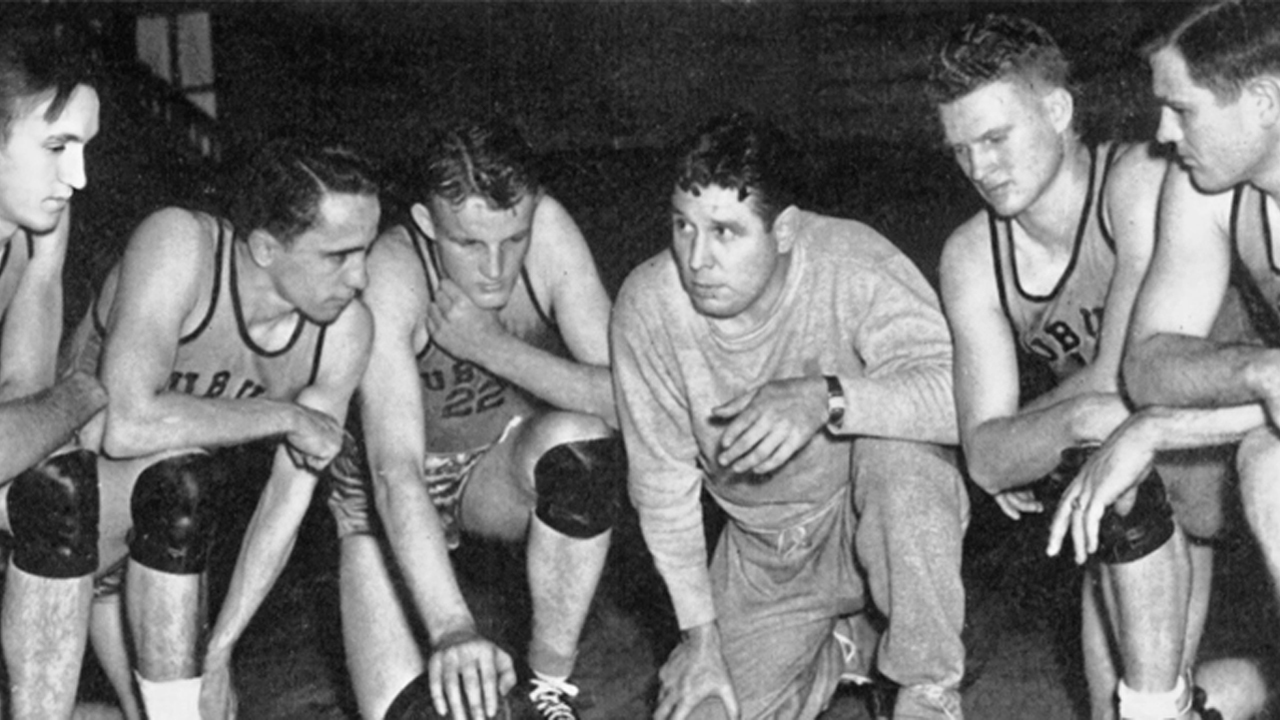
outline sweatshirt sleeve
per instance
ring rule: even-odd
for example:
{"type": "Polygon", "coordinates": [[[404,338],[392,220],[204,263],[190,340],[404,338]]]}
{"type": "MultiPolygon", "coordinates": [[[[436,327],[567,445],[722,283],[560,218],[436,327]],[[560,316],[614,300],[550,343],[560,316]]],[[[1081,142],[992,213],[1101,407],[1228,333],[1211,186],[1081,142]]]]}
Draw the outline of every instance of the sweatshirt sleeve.
{"type": "Polygon", "coordinates": [[[853,334],[854,349],[864,363],[865,373],[858,377],[842,377],[847,407],[843,423],[831,429],[838,434],[864,435],[949,444],[959,442],[952,384],[952,347],[950,334],[935,292],[914,265],[899,253],[867,269],[853,334]]]}
{"type": "Polygon", "coordinates": [[[697,463],[698,451],[669,336],[656,327],[651,329],[645,320],[662,316],[658,308],[639,308],[633,288],[624,287],[615,306],[611,328],[612,366],[619,416],[627,451],[629,495],[638,513],[644,537],[671,597],[681,630],[716,620],[710,577],[707,568],[707,553],[700,500],[702,473],[697,463]]]}

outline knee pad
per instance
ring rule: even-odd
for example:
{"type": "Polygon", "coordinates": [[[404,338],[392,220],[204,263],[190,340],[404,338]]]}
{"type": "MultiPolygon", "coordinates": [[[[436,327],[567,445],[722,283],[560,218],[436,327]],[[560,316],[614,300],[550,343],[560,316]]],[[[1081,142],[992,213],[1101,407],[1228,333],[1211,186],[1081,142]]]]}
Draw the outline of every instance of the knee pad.
{"type": "Polygon", "coordinates": [[[441,716],[435,710],[430,691],[428,675],[424,672],[403,688],[390,705],[384,716],[383,720],[449,720],[447,716],[441,716]]]}
{"type": "Polygon", "coordinates": [[[567,443],[553,447],[540,458],[535,468],[535,485],[538,497],[535,514],[546,525],[567,536],[584,539],[596,536],[612,528],[617,517],[620,500],[620,490],[625,482],[627,466],[621,437],[610,437],[567,443]]]}
{"type": "Polygon", "coordinates": [[[98,563],[99,497],[96,456],[89,451],[79,450],[48,459],[18,476],[10,489],[8,501],[11,527],[15,542],[12,562],[24,572],[47,578],[74,578],[92,574],[98,563]]]}
{"type": "Polygon", "coordinates": [[[200,453],[167,458],[148,467],[138,476],[131,500],[131,510],[134,528],[129,543],[131,557],[146,567],[171,574],[197,574],[205,569],[217,518],[214,499],[221,490],[223,471],[222,464],[211,455],[200,453]]]}
{"type": "Polygon", "coordinates": [[[1138,486],[1136,499],[1129,513],[1123,516],[1116,512],[1114,506],[1107,509],[1100,522],[1098,538],[1098,556],[1103,563],[1110,564],[1128,563],[1149,555],[1167,542],[1174,532],[1173,511],[1166,494],[1163,482],[1158,473],[1153,470],[1138,486]]]}

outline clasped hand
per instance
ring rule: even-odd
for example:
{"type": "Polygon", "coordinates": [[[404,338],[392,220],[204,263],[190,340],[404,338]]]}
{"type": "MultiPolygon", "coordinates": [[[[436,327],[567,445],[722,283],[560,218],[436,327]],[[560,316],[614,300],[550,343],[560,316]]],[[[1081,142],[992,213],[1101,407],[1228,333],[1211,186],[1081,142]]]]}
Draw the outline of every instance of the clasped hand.
{"type": "Polygon", "coordinates": [[[455,282],[446,278],[441,280],[434,300],[427,308],[427,328],[432,340],[450,354],[459,359],[477,363],[496,354],[495,345],[509,335],[498,319],[496,311],[483,309],[477,306],[455,282]]]}

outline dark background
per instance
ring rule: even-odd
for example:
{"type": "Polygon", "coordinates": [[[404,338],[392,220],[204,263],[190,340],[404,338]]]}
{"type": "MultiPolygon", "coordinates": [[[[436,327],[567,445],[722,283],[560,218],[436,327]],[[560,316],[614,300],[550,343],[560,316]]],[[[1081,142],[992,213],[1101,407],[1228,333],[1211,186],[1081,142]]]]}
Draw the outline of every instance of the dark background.
{"type": "MultiPolygon", "coordinates": [[[[17,9],[63,15],[92,29],[107,67],[101,134],[88,150],[89,187],[76,196],[74,242],[67,269],[68,320],[77,320],[100,275],[117,259],[130,230],[146,213],[169,203],[219,204],[233,169],[267,137],[293,131],[344,136],[382,163],[393,183],[384,217],[408,191],[393,182],[420,147],[426,126],[454,116],[498,115],[515,121],[542,156],[546,185],[569,209],[588,238],[607,288],[614,293],[629,270],[668,243],[669,180],[665,146],[709,116],[742,109],[770,115],[803,142],[813,166],[807,208],[868,221],[904,249],[934,282],[941,243],[980,204],[945,149],[923,90],[929,53],[941,38],[968,19],[998,9],[1023,14],[1046,26],[1074,62],[1078,123],[1087,138],[1149,138],[1155,126],[1145,63],[1135,50],[1152,25],[1185,7],[1184,3],[1094,2],[566,2],[557,3],[317,2],[60,3],[0,6],[0,20],[17,9]],[[182,103],[133,62],[133,24],[137,16],[205,9],[212,14],[218,120],[200,125],[218,147],[216,162],[191,151],[182,103]]],[[[1057,719],[1084,715],[1074,604],[1079,571],[1041,558],[1042,525],[1006,522],[981,493],[973,493],[975,513],[966,546],[971,674],[965,705],[980,717],[1057,719]]],[[[341,658],[336,589],[336,544],[323,502],[316,502],[291,566],[240,646],[237,659],[247,718],[354,718],[341,658]]],[[[599,683],[589,684],[597,719],[643,717],[656,666],[675,641],[668,606],[633,524],[624,524],[583,652],[599,683]]],[[[1246,532],[1238,528],[1227,546],[1216,606],[1237,619],[1211,632],[1213,651],[1275,656],[1276,615],[1246,532]]],[[[483,628],[519,652],[528,611],[518,551],[470,543],[455,558],[483,628]]],[[[263,478],[249,464],[239,487],[237,522],[244,523],[263,478]]],[[[214,596],[234,558],[234,542],[221,552],[214,596]]],[[[861,717],[859,702],[832,709],[831,718],[861,717]]],[[[103,696],[102,682],[90,673],[87,693],[103,696]]]]}

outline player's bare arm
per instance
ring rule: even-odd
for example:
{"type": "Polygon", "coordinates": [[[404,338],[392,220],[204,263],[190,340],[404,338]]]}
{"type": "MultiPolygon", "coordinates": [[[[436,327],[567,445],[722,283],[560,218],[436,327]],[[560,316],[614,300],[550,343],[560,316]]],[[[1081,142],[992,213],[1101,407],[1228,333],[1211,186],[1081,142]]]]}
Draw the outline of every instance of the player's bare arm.
{"type": "Polygon", "coordinates": [[[1161,206],[1161,238],[1135,306],[1124,368],[1127,391],[1138,406],[1161,405],[1180,407],[1230,406],[1262,401],[1273,419],[1280,410],[1280,351],[1251,345],[1226,345],[1207,339],[1228,288],[1232,259],[1229,232],[1231,193],[1204,197],[1193,186],[1185,172],[1173,168],[1166,179],[1161,206]]]}
{"type": "Polygon", "coordinates": [[[616,427],[608,354],[608,322],[611,304],[582,233],[562,205],[552,197],[542,195],[536,206],[526,264],[537,297],[549,300],[547,310],[553,317],[574,359],[561,358],[523,342],[494,322],[473,316],[479,313],[455,287],[441,313],[433,318],[435,335],[444,347],[558,408],[595,415],[616,427]],[[451,341],[443,341],[441,322],[465,323],[474,330],[467,333],[450,333],[451,341]]]}
{"type": "Polygon", "coordinates": [[[332,428],[332,419],[296,404],[253,398],[228,399],[195,397],[166,391],[180,336],[192,330],[204,314],[215,267],[214,244],[205,239],[218,231],[215,218],[172,207],[153,214],[136,229],[125,252],[108,321],[108,330],[100,374],[110,396],[104,438],[104,451],[115,457],[140,456],[172,448],[224,446],[281,434],[340,435],[340,426],[332,428]]]}
{"type": "Polygon", "coordinates": [[[1000,304],[984,219],[980,216],[961,226],[944,247],[941,268],[941,293],[953,331],[955,392],[961,439],[974,481],[994,495],[1041,479],[1056,467],[1061,449],[1084,442],[1100,442],[1128,415],[1121,402],[1113,395],[1094,393],[1062,398],[1034,409],[1020,410],[1016,340],[1000,304]]]}
{"type": "Polygon", "coordinates": [[[429,302],[426,278],[405,233],[393,229],[375,243],[368,259],[370,282],[364,296],[377,326],[368,368],[360,385],[360,409],[372,481],[374,501],[417,612],[430,635],[433,651],[428,663],[429,683],[437,710],[445,714],[453,707],[458,717],[469,710],[478,718],[495,713],[499,697],[516,682],[512,661],[504,650],[480,635],[454,575],[442,524],[421,474],[425,451],[425,417],[415,353],[426,343],[424,310],[429,302]],[[480,682],[479,693],[464,690],[463,679],[472,674],[480,682]]]}
{"type": "MultiPolygon", "coordinates": [[[[70,212],[68,207],[53,231],[33,238],[34,255],[25,270],[13,299],[4,315],[3,330],[0,336],[0,437],[6,438],[4,452],[0,453],[0,479],[8,479],[28,468],[68,441],[73,433],[106,404],[106,394],[96,379],[82,372],[73,372],[61,378],[55,378],[57,349],[61,336],[63,299],[61,278],[69,234],[70,212]]],[[[25,231],[19,231],[9,242],[26,243],[25,231]]]]}
{"type": "MultiPolygon", "coordinates": [[[[248,526],[230,582],[227,596],[209,639],[204,664],[205,678],[201,705],[207,717],[221,717],[228,704],[234,703],[230,680],[230,661],[234,645],[283,569],[291,552],[317,482],[316,470],[297,464],[285,441],[276,451],[270,477],[248,526]]],[[[368,309],[357,299],[327,329],[324,349],[315,382],[298,394],[297,403],[333,419],[341,426],[345,419],[348,405],[367,363],[373,336],[373,322],[368,309]]]]}

